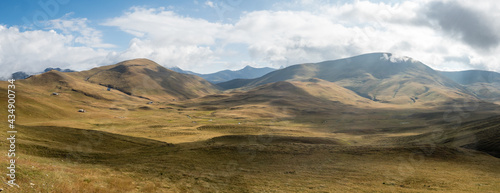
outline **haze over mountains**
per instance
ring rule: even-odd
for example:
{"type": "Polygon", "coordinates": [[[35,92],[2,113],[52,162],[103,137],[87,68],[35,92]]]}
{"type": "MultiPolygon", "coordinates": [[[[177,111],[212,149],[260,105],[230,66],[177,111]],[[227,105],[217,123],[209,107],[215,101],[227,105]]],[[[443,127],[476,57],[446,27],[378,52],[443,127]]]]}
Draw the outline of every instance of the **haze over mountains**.
{"type": "Polygon", "coordinates": [[[260,77],[266,74],[275,70],[277,69],[275,69],[267,67],[261,68],[256,68],[249,66],[247,66],[242,69],[234,71],[230,70],[225,70],[214,73],[208,74],[201,74],[189,71],[185,71],[177,67],[169,68],[172,70],[180,73],[196,75],[201,77],[210,82],[214,83],[218,83],[227,81],[235,79],[250,79],[260,77]]]}
{"type": "MultiPolygon", "coordinates": [[[[10,78],[16,80],[25,79],[32,75],[25,73],[27,72],[19,71],[14,73],[13,73],[10,78]]],[[[43,72],[37,73],[35,74],[39,74],[51,71],[52,70],[54,70],[62,72],[74,72],[73,70],[69,69],[54,68],[48,67],[50,68],[46,68],[43,72]]]]}
{"type": "Polygon", "coordinates": [[[479,97],[484,100],[493,101],[498,101],[500,97],[500,73],[487,71],[473,70],[468,71],[448,72],[439,72],[443,75],[465,86],[469,90],[475,93],[479,97]]]}

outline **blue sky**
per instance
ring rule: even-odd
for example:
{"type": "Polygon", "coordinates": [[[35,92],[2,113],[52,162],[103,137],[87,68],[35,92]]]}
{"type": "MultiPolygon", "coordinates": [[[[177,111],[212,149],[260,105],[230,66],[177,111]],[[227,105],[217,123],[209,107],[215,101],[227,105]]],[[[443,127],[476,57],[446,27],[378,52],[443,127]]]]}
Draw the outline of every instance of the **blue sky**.
{"type": "Polygon", "coordinates": [[[292,1],[202,0],[185,1],[157,0],[142,1],[120,0],[99,1],[51,0],[5,0],[0,2],[0,55],[1,77],[6,77],[15,71],[38,72],[47,67],[56,67],[83,70],[135,58],[149,58],[166,67],[178,66],[184,69],[202,73],[208,73],[226,69],[240,69],[247,65],[258,67],[270,66],[275,68],[301,63],[324,61],[373,52],[391,52],[396,55],[409,56],[439,70],[455,70],[478,69],[499,71],[500,35],[499,31],[500,7],[494,0],[467,1],[463,0],[387,0],[357,1],[297,0],[292,1]]]}
{"type": "MultiPolygon", "coordinates": [[[[1,24],[12,26],[19,26],[28,30],[41,29],[46,31],[46,27],[42,21],[61,18],[69,14],[73,18],[86,18],[91,21],[90,26],[100,30],[104,33],[106,41],[123,48],[130,43],[126,40],[133,37],[117,29],[98,25],[102,22],[109,18],[115,17],[120,15],[130,8],[136,6],[149,8],[162,7],[170,7],[171,10],[175,10],[185,16],[189,17],[204,18],[208,20],[215,21],[219,19],[216,12],[211,9],[205,9],[194,1],[178,1],[156,0],[145,1],[125,0],[114,0],[100,1],[96,0],[80,1],[71,0],[59,1],[56,0],[52,1],[40,1],[24,0],[8,0],[3,2],[0,11],[2,14],[1,24]],[[45,11],[46,8],[51,11],[45,11]]],[[[241,9],[235,9],[231,12],[239,12],[241,9]]]]}
{"type": "Polygon", "coordinates": [[[125,49],[129,42],[126,40],[133,38],[130,35],[115,28],[98,25],[107,19],[121,15],[132,7],[138,7],[151,8],[164,7],[185,17],[202,18],[208,21],[215,22],[230,22],[236,20],[242,12],[268,9],[273,5],[273,1],[258,0],[250,1],[237,0],[219,1],[221,4],[220,8],[213,8],[206,5],[206,1],[159,0],[138,1],[134,0],[109,0],[105,1],[91,0],[86,1],[64,0],[43,0],[39,1],[25,0],[5,0],[0,8],[0,13],[2,13],[0,24],[11,26],[18,26],[25,30],[37,30],[35,29],[48,30],[43,22],[64,17],[69,18],[65,15],[70,15],[71,18],[86,18],[91,21],[89,25],[103,32],[104,38],[107,42],[119,46],[119,48],[125,49]]]}

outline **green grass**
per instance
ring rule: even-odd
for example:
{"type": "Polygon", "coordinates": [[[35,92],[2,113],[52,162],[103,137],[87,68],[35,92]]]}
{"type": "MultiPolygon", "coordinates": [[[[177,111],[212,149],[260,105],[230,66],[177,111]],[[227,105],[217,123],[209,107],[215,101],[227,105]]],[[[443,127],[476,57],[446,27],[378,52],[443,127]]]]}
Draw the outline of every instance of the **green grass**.
{"type": "MultiPolygon", "coordinates": [[[[18,181],[20,188],[9,188],[8,192],[494,192],[500,189],[500,163],[496,157],[459,146],[451,146],[448,142],[464,142],[466,137],[472,135],[484,140],[486,147],[497,142],[490,132],[498,126],[498,118],[483,119],[498,114],[497,110],[481,106],[464,118],[458,129],[451,128],[449,123],[443,121],[443,114],[449,107],[442,109],[419,108],[357,108],[347,105],[321,105],[321,101],[312,106],[305,104],[294,105],[297,101],[292,97],[288,98],[289,106],[277,106],[258,98],[250,104],[224,103],[231,95],[209,99],[146,104],[147,100],[126,97],[121,93],[104,93],[104,97],[112,100],[95,99],[78,92],[68,91],[57,97],[45,94],[47,88],[37,87],[19,95],[18,118],[18,181]],[[433,141],[433,132],[440,128],[449,132],[451,137],[433,141]],[[78,108],[85,108],[87,113],[77,113],[78,108]],[[416,142],[432,142],[423,144],[416,142]]],[[[0,111],[6,112],[5,96],[0,96],[0,111]]],[[[7,140],[0,140],[2,151],[6,152],[7,140]]],[[[7,168],[7,161],[1,161],[0,167],[7,168]]],[[[0,83],[0,92],[4,92],[5,84],[0,83]]],[[[101,88],[87,85],[90,90],[101,88]]],[[[19,83],[27,89],[29,84],[19,83]]]]}

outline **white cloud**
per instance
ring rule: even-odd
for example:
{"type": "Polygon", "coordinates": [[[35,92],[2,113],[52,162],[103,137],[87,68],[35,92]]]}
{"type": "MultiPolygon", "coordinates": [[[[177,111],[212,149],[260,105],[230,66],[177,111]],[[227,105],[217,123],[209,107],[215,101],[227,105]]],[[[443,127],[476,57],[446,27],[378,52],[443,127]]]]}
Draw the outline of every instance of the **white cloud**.
{"type": "Polygon", "coordinates": [[[235,24],[234,28],[229,34],[229,41],[248,43],[251,56],[258,60],[272,63],[275,67],[285,65],[307,62],[312,62],[356,54],[360,54],[361,51],[355,41],[363,42],[368,40],[361,32],[366,29],[356,27],[350,28],[331,22],[329,18],[306,12],[280,11],[275,12],[267,11],[251,12],[245,15],[235,24]]]}
{"type": "Polygon", "coordinates": [[[89,21],[85,18],[69,18],[70,14],[66,14],[63,18],[51,20],[46,23],[48,29],[61,30],[63,34],[68,35],[77,34],[73,42],[80,44],[91,47],[98,48],[111,48],[116,46],[109,44],[103,43],[102,36],[101,32],[93,28],[88,26],[89,21]]]}
{"type": "Polygon", "coordinates": [[[184,45],[162,44],[149,39],[143,40],[135,38],[131,42],[129,48],[123,52],[117,54],[115,57],[118,60],[125,60],[137,58],[147,58],[157,62],[163,65],[175,66],[184,67],[188,66],[192,68],[203,67],[198,65],[204,64],[208,61],[211,61],[215,59],[213,53],[211,49],[207,47],[194,45],[184,45]]]}
{"type": "MultiPolygon", "coordinates": [[[[32,63],[39,57],[41,61],[56,61],[60,63],[83,64],[87,61],[100,61],[93,64],[110,63],[128,59],[142,57],[149,58],[165,66],[178,66],[187,70],[211,72],[225,68],[236,69],[248,64],[268,65],[276,67],[308,62],[316,62],[335,59],[373,52],[390,52],[402,56],[409,56],[439,70],[461,70],[473,68],[500,71],[500,58],[494,53],[500,53],[500,47],[493,44],[487,50],[477,49],[462,38],[450,34],[450,30],[441,29],[432,18],[425,17],[424,11],[434,2],[452,2],[447,0],[409,0],[391,4],[365,1],[357,1],[341,4],[332,4],[326,1],[298,0],[288,4],[282,2],[279,9],[243,12],[240,18],[230,23],[211,22],[204,19],[188,17],[164,8],[153,8],[133,7],[122,15],[106,20],[102,25],[116,27],[134,36],[128,47],[123,50],[115,52],[93,49],[97,47],[106,47],[99,31],[89,27],[87,19],[63,19],[51,21],[52,27],[62,33],[44,31],[8,32],[27,39],[25,46],[14,40],[7,41],[19,48],[18,52],[34,57],[32,63]],[[52,42],[60,51],[44,50],[52,42]],[[77,48],[74,43],[85,45],[77,48]],[[31,47],[38,47],[38,52],[31,47]],[[49,54],[39,54],[45,51],[49,54]],[[239,62],[233,59],[241,58],[239,62]],[[50,38],[54,40],[43,41],[50,38]]],[[[459,0],[453,2],[457,3],[469,13],[482,13],[475,18],[489,24],[489,29],[499,31],[500,7],[494,0],[471,1],[459,0]]],[[[0,41],[0,63],[4,64],[9,55],[4,53],[7,49],[5,41],[0,41]]],[[[0,33],[6,33],[14,28],[3,27],[0,33]]],[[[205,6],[216,6],[213,1],[205,1],[205,6]]],[[[13,38],[2,34],[0,38],[13,38]]],[[[475,31],[466,31],[468,36],[475,31]]]]}
{"type": "Polygon", "coordinates": [[[171,11],[168,11],[163,8],[154,9],[154,8],[149,9],[137,7],[133,7],[130,11],[119,17],[113,18],[103,23],[103,25],[120,27],[120,29],[133,35],[159,41],[158,43],[165,43],[177,45],[201,45],[214,44],[216,39],[224,36],[218,32],[224,31],[228,25],[217,23],[212,23],[202,19],[198,19],[187,17],[183,17],[171,11]]]}
{"type": "Polygon", "coordinates": [[[0,68],[3,68],[0,72],[0,77],[7,78],[14,72],[21,71],[32,73],[43,71],[46,67],[56,67],[69,68],[77,70],[89,69],[97,64],[105,63],[105,58],[108,52],[87,47],[78,47],[72,46],[74,37],[70,35],[63,35],[53,31],[45,31],[39,30],[22,32],[16,27],[9,27],[0,25],[0,68]]]}
{"type": "MultiPolygon", "coordinates": [[[[223,48],[232,44],[245,44],[248,52],[238,54],[250,56],[255,63],[267,63],[273,67],[341,58],[371,52],[389,52],[412,57],[438,69],[451,69],[480,68],[500,71],[500,69],[494,61],[498,61],[497,56],[479,51],[427,24],[421,13],[430,0],[416,0],[392,4],[363,1],[341,4],[328,4],[324,2],[298,1],[293,2],[293,6],[303,6],[302,10],[286,11],[276,11],[268,10],[243,13],[238,21],[229,24],[225,24],[181,16],[174,12],[163,9],[150,9],[135,7],[125,14],[107,21],[104,25],[115,26],[139,38],[133,41],[141,43],[141,50],[129,48],[125,53],[128,57],[139,56],[157,59],[159,63],[169,66],[177,65],[189,69],[224,61],[223,52],[232,52],[223,48]],[[461,62],[448,60],[448,58],[472,58],[475,60],[461,62]],[[178,46],[175,56],[172,45],[178,46]],[[324,3],[319,7],[317,2],[324,3]],[[314,6],[315,10],[307,9],[314,6]],[[148,52],[143,50],[152,49],[148,52]]],[[[482,4],[473,9],[492,8],[482,4]]],[[[211,5],[211,1],[206,1],[205,5],[211,5]]]]}
{"type": "Polygon", "coordinates": [[[425,5],[422,12],[429,21],[428,22],[431,27],[438,29],[448,36],[461,41],[468,45],[477,49],[488,50],[497,46],[500,45],[500,36],[495,28],[495,22],[490,20],[480,11],[470,7],[466,7],[458,2],[432,2],[425,5]]]}
{"type": "Polygon", "coordinates": [[[215,8],[217,6],[213,3],[215,2],[210,1],[206,1],[205,4],[206,5],[212,8],[215,8]]]}
{"type": "Polygon", "coordinates": [[[223,38],[230,25],[217,23],[212,23],[205,20],[186,17],[181,16],[171,11],[168,11],[163,8],[153,9],[134,7],[122,16],[110,19],[102,24],[108,26],[114,26],[118,27],[122,30],[136,36],[131,42],[129,48],[123,52],[118,54],[117,58],[121,60],[126,59],[141,57],[149,58],[161,64],[169,67],[176,66],[189,70],[194,69],[210,70],[205,65],[212,63],[218,58],[211,47],[217,45],[217,41],[223,38]]]}
{"type": "MultiPolygon", "coordinates": [[[[297,49],[302,50],[312,60],[316,55],[325,60],[354,55],[369,52],[391,52],[401,55],[406,55],[422,61],[434,68],[459,70],[469,68],[476,68],[499,71],[498,58],[494,53],[499,53],[498,45],[489,52],[485,52],[469,45],[460,39],[450,36],[431,26],[425,25],[421,12],[430,1],[417,1],[406,1],[396,4],[374,3],[366,1],[359,1],[338,5],[323,5],[320,11],[296,11],[284,13],[266,11],[269,15],[260,20],[257,16],[250,19],[254,21],[261,21],[258,25],[262,26],[277,21],[287,22],[283,17],[289,18],[287,25],[281,32],[273,33],[274,29],[269,27],[271,33],[267,33],[268,37],[275,35],[280,37],[268,42],[269,48],[260,48],[260,53],[265,53],[282,56],[287,55],[288,60],[292,59],[294,63],[301,62],[297,49]],[[474,58],[474,61],[455,61],[448,58],[474,58]],[[293,43],[280,43],[279,38],[295,42],[293,43]],[[296,45],[302,45],[302,42],[307,42],[302,48],[296,45]],[[330,35],[324,35],[325,31],[330,35]]],[[[477,16],[493,26],[498,25],[498,21],[493,23],[492,18],[498,18],[499,11],[498,6],[494,9],[488,6],[476,6],[463,4],[479,12],[483,10],[484,15],[477,16]]],[[[308,7],[309,3],[300,6],[308,7]]],[[[275,56],[267,58],[281,58],[275,56]]],[[[461,22],[458,17],[456,22],[461,22]]]]}
{"type": "Polygon", "coordinates": [[[389,55],[386,53],[384,53],[382,57],[379,59],[389,61],[393,63],[402,62],[414,62],[412,63],[418,62],[412,58],[406,57],[408,56],[394,55],[396,54],[389,55]]]}

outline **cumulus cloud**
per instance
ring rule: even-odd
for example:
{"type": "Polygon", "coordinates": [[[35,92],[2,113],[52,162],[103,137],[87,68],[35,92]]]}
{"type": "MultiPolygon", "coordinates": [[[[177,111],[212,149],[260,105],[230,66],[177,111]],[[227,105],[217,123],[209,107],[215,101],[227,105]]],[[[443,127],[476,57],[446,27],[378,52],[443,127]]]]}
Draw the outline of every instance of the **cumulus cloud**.
{"type": "Polygon", "coordinates": [[[498,41],[493,27],[487,27],[486,22],[491,20],[490,15],[480,14],[476,11],[490,7],[482,5],[465,10],[465,1],[451,3],[446,1],[428,0],[416,0],[392,4],[363,1],[340,4],[330,4],[320,1],[314,3],[310,1],[296,1],[288,5],[304,8],[300,10],[264,10],[243,13],[239,19],[232,23],[210,22],[206,20],[180,16],[179,14],[161,8],[153,9],[134,7],[121,16],[108,20],[104,25],[115,26],[136,36],[135,45],[141,45],[141,49],[130,48],[122,54],[122,58],[137,56],[152,58],[167,66],[177,65],[189,69],[224,61],[224,54],[232,51],[224,48],[232,44],[242,44],[246,46],[246,50],[240,50],[241,57],[249,56],[253,62],[276,67],[308,62],[314,62],[352,56],[370,52],[388,52],[412,57],[438,69],[457,70],[471,68],[480,68],[490,70],[500,70],[495,61],[499,61],[497,56],[484,52],[477,47],[484,47],[493,51],[498,50],[498,41]],[[446,16],[452,13],[463,15],[466,19],[456,19],[446,16]],[[458,57],[471,58],[468,61],[449,60],[458,57]],[[446,8],[450,4],[452,8],[446,8]]]}
{"type": "Polygon", "coordinates": [[[218,33],[230,25],[209,22],[203,19],[199,19],[181,16],[172,11],[168,11],[163,8],[149,8],[133,7],[122,16],[110,19],[102,24],[106,26],[113,26],[118,27],[122,30],[136,36],[161,41],[158,43],[167,43],[177,45],[201,45],[214,44],[216,39],[223,36],[223,34],[218,33]]]}
{"type": "Polygon", "coordinates": [[[412,58],[405,56],[401,56],[393,54],[390,54],[384,53],[380,59],[383,60],[389,61],[393,63],[402,62],[411,62],[413,63],[418,62],[412,58]]]}
{"type": "Polygon", "coordinates": [[[214,3],[215,2],[210,1],[206,1],[205,4],[206,5],[212,8],[215,8],[216,7],[214,3]]]}
{"type": "Polygon", "coordinates": [[[170,67],[177,66],[187,69],[199,68],[214,61],[217,57],[211,47],[217,45],[217,40],[222,38],[230,25],[226,24],[208,22],[206,20],[180,16],[172,11],[168,11],[163,8],[151,8],[133,7],[122,16],[110,19],[103,23],[103,25],[117,27],[124,31],[137,37],[130,41],[130,46],[124,51],[115,56],[121,60],[142,57],[151,59],[163,65],[170,67]]]}
{"type": "MultiPolygon", "coordinates": [[[[323,59],[332,59],[370,52],[390,52],[400,55],[410,56],[423,62],[436,69],[443,70],[461,70],[474,68],[479,69],[500,71],[499,58],[493,53],[499,53],[498,36],[496,32],[500,30],[499,23],[494,21],[500,20],[500,6],[494,1],[485,0],[477,2],[459,0],[451,2],[458,6],[450,10],[465,14],[469,19],[462,20],[460,16],[454,20],[448,18],[451,28],[442,28],[436,18],[430,18],[425,14],[431,9],[433,4],[443,4],[447,5],[450,1],[432,0],[415,0],[396,3],[377,3],[366,1],[356,1],[351,3],[337,4],[324,4],[320,7],[309,2],[295,1],[295,6],[308,8],[313,11],[293,11],[292,15],[303,15],[304,13],[312,15],[307,20],[308,24],[302,25],[306,30],[302,32],[295,27],[289,32],[280,33],[280,38],[289,34],[297,33],[285,39],[292,41],[296,40],[294,45],[306,39],[322,42],[326,46],[322,47],[308,43],[313,49],[309,47],[302,49],[313,60],[315,55],[323,59]],[[326,31],[331,36],[321,36],[326,31]],[[465,58],[465,60],[455,60],[451,58],[465,58]],[[325,22],[325,18],[330,20],[325,22]],[[462,7],[465,11],[458,8],[462,7]]],[[[271,54],[286,53],[287,44],[271,44],[278,48],[261,50],[269,50],[271,54]]],[[[294,22],[302,20],[290,17],[294,22]]],[[[298,54],[290,54],[290,56],[297,58],[298,54]]]]}
{"type": "Polygon", "coordinates": [[[213,52],[209,47],[193,45],[185,45],[163,44],[159,43],[149,39],[143,40],[135,38],[131,42],[129,48],[123,52],[119,53],[114,57],[120,60],[124,60],[136,58],[148,58],[160,63],[171,67],[175,66],[179,66],[192,65],[203,64],[214,59],[213,52]]]}
{"type": "Polygon", "coordinates": [[[500,36],[498,32],[494,27],[495,22],[490,20],[485,16],[479,10],[475,10],[469,7],[465,7],[458,2],[451,1],[449,2],[432,2],[423,7],[423,12],[430,20],[432,26],[438,27],[453,37],[460,39],[474,48],[485,49],[496,48],[500,42],[500,36]]]}
{"type": "Polygon", "coordinates": [[[229,41],[238,41],[247,43],[250,55],[255,59],[272,64],[276,67],[278,66],[309,62],[314,62],[351,56],[368,52],[377,52],[381,50],[387,50],[387,43],[393,41],[380,36],[376,35],[376,30],[370,26],[346,26],[334,21],[332,17],[327,14],[317,14],[309,12],[299,11],[260,11],[246,14],[235,25],[230,37],[229,41]],[[374,44],[379,40],[379,45],[374,44]]]}
{"type": "MultiPolygon", "coordinates": [[[[34,57],[33,64],[48,43],[36,42],[52,38],[60,52],[49,50],[47,55],[40,56],[40,61],[56,61],[90,66],[89,60],[97,65],[135,58],[149,58],[167,67],[178,66],[184,69],[200,72],[211,72],[225,68],[237,69],[247,64],[277,67],[301,63],[316,62],[335,59],[373,52],[390,52],[397,56],[408,56],[439,70],[452,70],[479,69],[500,71],[500,58],[494,53],[500,53],[500,36],[495,32],[499,31],[500,7],[492,0],[475,1],[421,0],[408,0],[397,3],[376,3],[368,1],[360,1],[332,4],[322,0],[298,0],[286,5],[281,2],[280,7],[266,10],[242,12],[239,18],[230,22],[213,22],[203,19],[184,16],[179,13],[163,8],[132,7],[121,15],[105,20],[101,25],[115,27],[134,36],[126,48],[116,51],[95,48],[107,48],[99,31],[89,27],[89,21],[85,19],[70,19],[66,18],[50,21],[52,28],[61,32],[45,31],[9,32],[16,29],[4,27],[0,32],[16,34],[11,36],[1,35],[0,38],[29,36],[24,46],[13,40],[0,42],[4,50],[8,41],[17,46],[22,47],[18,51],[34,57]],[[37,52],[29,47],[38,46],[41,50],[37,52]],[[36,38],[29,34],[40,34],[36,38]],[[74,46],[75,42],[84,46],[74,46]],[[34,44],[27,43],[33,39],[34,44]]],[[[2,52],[0,56],[0,64],[9,56],[2,52]]],[[[217,6],[211,1],[205,1],[204,6],[217,6]]],[[[404,57],[392,57],[387,60],[398,60],[404,57]]]]}
{"type": "Polygon", "coordinates": [[[5,78],[9,78],[12,72],[21,71],[32,73],[39,72],[48,67],[56,67],[69,68],[77,70],[82,70],[94,67],[98,64],[105,63],[105,59],[108,52],[87,47],[80,47],[72,46],[75,37],[68,35],[63,35],[53,30],[49,31],[36,30],[34,31],[21,31],[16,27],[9,27],[0,25],[0,66],[2,69],[0,72],[0,77],[5,78]]]}
{"type": "Polygon", "coordinates": [[[107,44],[103,43],[102,37],[102,33],[100,31],[88,26],[88,22],[87,18],[70,18],[71,13],[67,14],[61,18],[47,21],[45,24],[48,29],[56,30],[60,30],[63,34],[73,36],[75,37],[74,41],[75,43],[94,48],[111,48],[116,46],[111,44],[107,44]]]}
{"type": "Polygon", "coordinates": [[[88,26],[89,21],[85,18],[68,18],[70,14],[68,14],[62,18],[48,21],[46,23],[47,28],[55,30],[60,30],[64,34],[68,35],[77,34],[73,42],[80,44],[91,47],[98,48],[111,48],[116,46],[111,44],[107,44],[103,43],[102,36],[101,32],[93,28],[88,26]]]}

